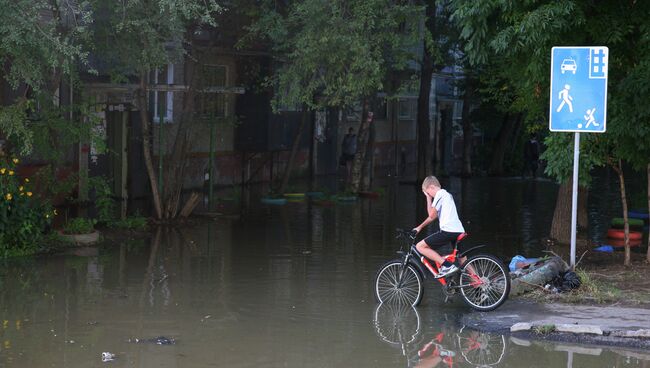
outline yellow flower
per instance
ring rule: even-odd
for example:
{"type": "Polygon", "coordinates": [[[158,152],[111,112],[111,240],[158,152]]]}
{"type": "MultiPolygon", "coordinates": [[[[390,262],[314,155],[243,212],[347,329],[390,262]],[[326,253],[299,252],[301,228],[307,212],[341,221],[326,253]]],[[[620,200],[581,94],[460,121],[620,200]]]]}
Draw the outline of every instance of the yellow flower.
{"type": "Polygon", "coordinates": [[[14,164],[18,164],[19,163],[19,159],[15,158],[12,160],[14,164]]]}
{"type": "Polygon", "coordinates": [[[28,191],[27,193],[26,193],[28,197],[30,197],[34,194],[33,193],[28,191]]]}
{"type": "Polygon", "coordinates": [[[10,176],[14,175],[14,171],[12,170],[11,169],[8,173],[10,176]]]}
{"type": "Polygon", "coordinates": [[[19,186],[19,191],[23,192],[22,191],[24,190],[24,187],[23,186],[19,186]]]}
{"type": "Polygon", "coordinates": [[[8,200],[8,201],[12,199],[12,195],[11,193],[7,193],[5,196],[6,200],[8,200]]]}
{"type": "Polygon", "coordinates": [[[0,174],[4,175],[6,171],[6,168],[1,168],[0,170],[0,174]]]}
{"type": "Polygon", "coordinates": [[[31,181],[27,178],[25,178],[25,182],[28,183],[31,181]]]}
{"type": "Polygon", "coordinates": [[[45,217],[48,218],[49,218],[49,214],[46,214],[45,217]]]}

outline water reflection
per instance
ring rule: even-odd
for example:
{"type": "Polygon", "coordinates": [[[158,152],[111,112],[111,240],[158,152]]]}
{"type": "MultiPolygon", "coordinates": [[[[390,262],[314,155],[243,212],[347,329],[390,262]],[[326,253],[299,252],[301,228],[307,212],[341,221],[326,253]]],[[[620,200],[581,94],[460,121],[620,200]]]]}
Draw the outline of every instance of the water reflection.
{"type": "Polygon", "coordinates": [[[553,367],[625,367],[650,367],[650,353],[618,348],[593,347],[566,343],[551,343],[476,331],[457,323],[458,319],[444,310],[419,310],[410,306],[397,304],[382,304],[375,307],[372,323],[379,340],[387,346],[391,346],[402,361],[397,366],[410,367],[553,367]]]}
{"type": "Polygon", "coordinates": [[[377,334],[381,341],[400,349],[407,367],[425,367],[432,368],[443,364],[450,367],[456,365],[484,367],[497,366],[502,360],[506,351],[506,340],[504,336],[500,335],[484,333],[467,329],[463,325],[459,328],[455,323],[447,322],[440,323],[433,328],[422,328],[420,313],[413,307],[397,304],[381,304],[376,307],[373,321],[377,334]]]}

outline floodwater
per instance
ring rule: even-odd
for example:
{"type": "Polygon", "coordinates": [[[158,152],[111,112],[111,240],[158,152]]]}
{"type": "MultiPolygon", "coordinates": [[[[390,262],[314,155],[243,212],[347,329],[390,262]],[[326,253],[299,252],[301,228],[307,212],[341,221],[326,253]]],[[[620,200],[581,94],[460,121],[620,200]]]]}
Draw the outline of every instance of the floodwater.
{"type": "MultiPolygon", "coordinates": [[[[150,239],[129,241],[101,248],[79,248],[66,255],[42,258],[4,261],[0,273],[0,366],[5,367],[448,367],[500,366],[505,367],[612,367],[649,365],[650,355],[639,352],[602,348],[540,343],[469,331],[458,322],[463,314],[472,312],[458,301],[443,303],[440,291],[433,285],[427,288],[422,305],[415,309],[376,305],[372,293],[373,277],[379,265],[392,257],[398,245],[393,237],[395,227],[413,227],[424,213],[424,199],[416,186],[394,184],[386,197],[322,208],[303,201],[280,206],[259,205],[259,193],[244,193],[239,216],[208,220],[190,228],[154,230],[150,239]],[[145,340],[162,336],[175,340],[175,345],[160,345],[145,340]],[[102,362],[103,351],[117,355],[114,361],[102,362]]],[[[455,197],[469,234],[468,244],[489,243],[489,251],[505,257],[517,253],[533,256],[540,255],[542,238],[548,233],[557,189],[553,182],[506,179],[474,179],[470,181],[451,179],[443,183],[455,197]]]]}

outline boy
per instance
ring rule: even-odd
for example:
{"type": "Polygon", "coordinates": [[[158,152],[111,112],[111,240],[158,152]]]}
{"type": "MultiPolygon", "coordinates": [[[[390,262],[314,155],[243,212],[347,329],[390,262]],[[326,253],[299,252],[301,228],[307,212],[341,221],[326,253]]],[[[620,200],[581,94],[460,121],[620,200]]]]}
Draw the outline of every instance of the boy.
{"type": "Polygon", "coordinates": [[[426,197],[428,216],[420,225],[413,229],[418,233],[438,217],[441,230],[425,238],[416,245],[417,250],[423,255],[441,265],[438,274],[435,278],[441,278],[458,271],[458,267],[450,262],[443,259],[433,248],[438,248],[454,240],[465,231],[459,219],[454,201],[452,195],[442,188],[438,180],[435,176],[430,176],[424,179],[422,186],[422,190],[426,197]]]}

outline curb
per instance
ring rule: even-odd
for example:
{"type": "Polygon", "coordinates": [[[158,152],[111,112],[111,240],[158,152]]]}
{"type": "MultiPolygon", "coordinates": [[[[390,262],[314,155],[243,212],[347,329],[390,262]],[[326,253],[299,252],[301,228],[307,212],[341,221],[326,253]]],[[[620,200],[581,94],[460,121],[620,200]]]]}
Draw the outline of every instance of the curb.
{"type": "Polygon", "coordinates": [[[510,332],[535,332],[543,329],[550,332],[560,332],[578,334],[589,334],[601,336],[607,336],[625,338],[650,338],[650,329],[626,330],[607,330],[595,325],[565,324],[536,324],[523,322],[521,323],[516,323],[510,327],[510,332]]]}

